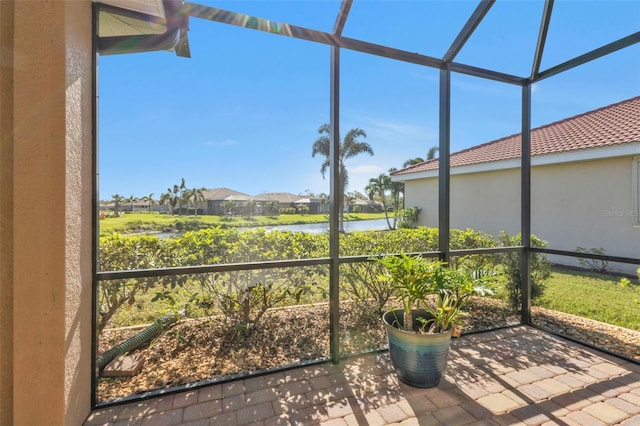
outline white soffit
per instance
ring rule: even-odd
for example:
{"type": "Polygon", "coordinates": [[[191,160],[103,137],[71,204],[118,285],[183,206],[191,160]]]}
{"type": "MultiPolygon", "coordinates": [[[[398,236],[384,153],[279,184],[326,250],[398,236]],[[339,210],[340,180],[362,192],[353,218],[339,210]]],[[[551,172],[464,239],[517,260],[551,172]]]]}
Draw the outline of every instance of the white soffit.
{"type": "Polygon", "coordinates": [[[166,31],[165,18],[165,10],[162,0],[101,0],[95,2],[102,4],[150,16],[155,22],[138,19],[136,17],[118,13],[108,8],[102,9],[99,14],[99,36],[104,37],[155,34],[161,34],[166,31]]]}

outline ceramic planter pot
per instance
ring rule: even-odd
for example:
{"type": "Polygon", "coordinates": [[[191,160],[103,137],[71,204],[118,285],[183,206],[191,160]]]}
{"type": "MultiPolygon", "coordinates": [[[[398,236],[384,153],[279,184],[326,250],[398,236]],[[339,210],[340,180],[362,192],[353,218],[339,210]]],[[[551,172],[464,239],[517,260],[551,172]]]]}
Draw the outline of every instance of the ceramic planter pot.
{"type": "MultiPolygon", "coordinates": [[[[392,363],[400,380],[409,385],[421,388],[428,388],[437,386],[446,368],[452,331],[436,334],[420,334],[402,330],[403,326],[403,311],[399,309],[386,312],[383,316],[383,323],[386,331],[392,363]]],[[[418,329],[420,324],[417,320],[418,317],[431,317],[425,310],[413,310],[414,329],[418,329]]]]}

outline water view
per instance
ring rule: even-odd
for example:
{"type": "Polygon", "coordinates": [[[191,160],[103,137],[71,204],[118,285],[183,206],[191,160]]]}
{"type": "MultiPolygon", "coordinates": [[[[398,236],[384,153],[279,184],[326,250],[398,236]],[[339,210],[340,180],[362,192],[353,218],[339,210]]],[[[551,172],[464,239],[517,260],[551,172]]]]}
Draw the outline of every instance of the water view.
{"type": "MultiPolygon", "coordinates": [[[[278,230],[281,231],[304,232],[314,234],[327,233],[329,229],[329,222],[323,222],[321,223],[286,225],[281,225],[257,227],[242,227],[243,230],[263,228],[268,231],[278,230]]],[[[348,221],[344,223],[344,228],[345,232],[376,230],[384,230],[388,229],[388,225],[386,219],[378,219],[354,221],[348,221]]],[[[164,232],[149,234],[163,238],[170,238],[182,236],[182,233],[174,232],[164,232]]]]}

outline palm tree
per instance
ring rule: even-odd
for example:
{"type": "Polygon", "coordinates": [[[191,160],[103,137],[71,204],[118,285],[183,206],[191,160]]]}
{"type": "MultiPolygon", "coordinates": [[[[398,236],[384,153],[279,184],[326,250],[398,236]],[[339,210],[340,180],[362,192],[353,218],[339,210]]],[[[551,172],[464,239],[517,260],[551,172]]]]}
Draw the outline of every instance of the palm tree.
{"type": "Polygon", "coordinates": [[[154,193],[151,193],[147,196],[143,197],[143,200],[147,202],[148,204],[148,212],[151,213],[151,206],[157,203],[155,201],[153,198],[154,193]]]}
{"type": "MultiPolygon", "coordinates": [[[[393,201],[393,209],[395,213],[401,208],[400,204],[400,200],[401,196],[403,205],[402,208],[404,208],[404,183],[391,181],[391,197],[393,201]]],[[[390,168],[389,171],[390,174],[396,170],[396,168],[390,168]]],[[[394,229],[396,223],[397,215],[394,215],[394,229]]]]}
{"type": "Polygon", "coordinates": [[[114,217],[119,217],[119,208],[121,203],[125,201],[124,197],[118,194],[114,194],[113,196],[112,194],[112,200],[114,203],[114,217]]]}
{"type": "Polygon", "coordinates": [[[186,200],[193,205],[194,209],[194,216],[197,216],[198,206],[198,202],[205,202],[203,191],[207,189],[203,187],[201,188],[196,188],[188,189],[184,191],[184,195],[186,200]]]}
{"type": "Polygon", "coordinates": [[[176,205],[177,205],[180,198],[180,187],[174,183],[173,188],[168,188],[166,192],[170,195],[169,196],[168,200],[171,207],[171,213],[173,216],[175,209],[176,205]]]}
{"type": "Polygon", "coordinates": [[[419,164],[425,161],[423,158],[419,157],[416,157],[405,161],[402,166],[404,168],[417,164],[419,164]]]}
{"type": "MultiPolygon", "coordinates": [[[[171,200],[173,195],[171,190],[169,188],[166,193],[161,194],[159,201],[159,203],[163,206],[165,206],[167,203],[171,205],[171,200]]],[[[173,214],[173,210],[171,210],[171,214],[173,214]]]]}
{"type": "Polygon", "coordinates": [[[383,208],[385,216],[389,229],[395,229],[395,219],[393,226],[391,224],[389,220],[386,201],[386,192],[391,190],[392,183],[391,179],[388,175],[384,174],[380,174],[377,178],[373,178],[369,179],[369,183],[365,189],[367,192],[369,199],[373,201],[376,196],[382,203],[383,208]]]}
{"type": "Polygon", "coordinates": [[[179,215],[183,214],[182,213],[183,202],[188,201],[185,197],[185,192],[187,188],[186,186],[185,179],[181,177],[181,183],[178,187],[178,185],[174,185],[174,193],[177,198],[177,202],[179,203],[179,215]]]}
{"type": "Polygon", "coordinates": [[[439,151],[439,148],[437,146],[433,146],[428,150],[427,157],[427,161],[435,158],[435,154],[439,151]]]}
{"type": "Polygon", "coordinates": [[[428,150],[426,160],[421,157],[416,157],[405,161],[402,166],[404,168],[414,165],[418,164],[434,159],[435,157],[436,151],[437,153],[439,149],[437,146],[433,146],[428,150]]]}
{"type": "Polygon", "coordinates": [[[132,214],[133,212],[133,205],[136,200],[137,202],[137,199],[133,194],[124,200],[125,201],[130,203],[130,210],[132,214]]]}
{"type": "MultiPolygon", "coordinates": [[[[366,138],[366,134],[364,130],[357,128],[350,129],[340,142],[338,155],[339,163],[339,186],[342,194],[344,195],[349,181],[345,161],[358,155],[364,153],[375,155],[372,148],[368,143],[357,140],[360,138],[366,138]]],[[[323,179],[330,166],[330,149],[331,145],[330,132],[330,125],[326,123],[317,128],[320,135],[313,144],[312,149],[312,158],[319,154],[325,157],[320,169],[323,179]]],[[[344,226],[343,197],[339,195],[338,199],[340,215],[339,220],[339,226],[340,232],[344,232],[344,226]]]]}

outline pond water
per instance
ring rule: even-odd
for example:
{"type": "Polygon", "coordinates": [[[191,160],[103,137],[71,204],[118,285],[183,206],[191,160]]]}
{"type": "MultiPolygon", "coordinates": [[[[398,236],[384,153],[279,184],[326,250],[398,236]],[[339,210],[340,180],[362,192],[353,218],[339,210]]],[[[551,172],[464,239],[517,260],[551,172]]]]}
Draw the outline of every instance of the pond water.
{"type": "MultiPolygon", "coordinates": [[[[329,222],[324,223],[305,224],[293,225],[288,225],[268,226],[262,227],[268,231],[275,230],[286,231],[303,232],[315,234],[324,233],[328,233],[329,229],[329,222]]],[[[355,221],[348,221],[344,223],[344,228],[345,232],[375,230],[382,230],[389,229],[385,218],[379,219],[355,221]]],[[[244,229],[257,229],[255,228],[241,228],[244,229]]],[[[390,221],[393,223],[391,218],[390,221]]]]}
{"type": "MultiPolygon", "coordinates": [[[[263,226],[265,230],[270,231],[274,230],[300,232],[304,232],[313,234],[328,233],[329,225],[328,221],[323,223],[289,225],[263,226]]],[[[355,221],[348,221],[344,223],[345,232],[376,230],[384,230],[389,229],[385,218],[379,219],[355,221]]],[[[156,233],[148,234],[162,238],[170,238],[182,236],[182,233],[172,232],[164,232],[162,233],[156,233]]],[[[242,227],[243,230],[256,229],[259,227],[242,227]]],[[[391,217],[390,219],[391,223],[393,224],[391,217]]]]}

